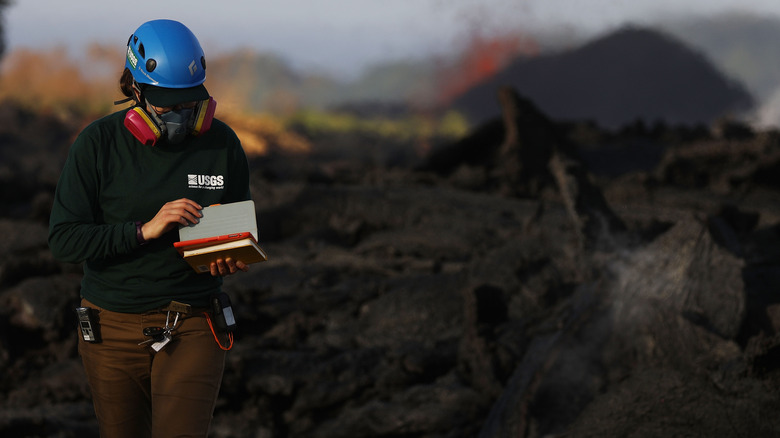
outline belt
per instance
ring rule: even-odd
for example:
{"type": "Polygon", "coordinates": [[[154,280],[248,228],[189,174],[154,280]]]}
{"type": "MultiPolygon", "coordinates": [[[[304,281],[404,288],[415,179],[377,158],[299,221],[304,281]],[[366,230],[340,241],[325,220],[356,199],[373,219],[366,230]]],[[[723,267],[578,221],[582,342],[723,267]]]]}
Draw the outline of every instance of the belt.
{"type": "Polygon", "coordinates": [[[195,314],[199,314],[205,311],[208,311],[209,309],[205,307],[193,307],[189,304],[179,302],[175,301],[171,301],[171,302],[159,308],[148,311],[144,313],[145,315],[159,313],[173,312],[177,312],[185,316],[190,316],[195,314]]]}

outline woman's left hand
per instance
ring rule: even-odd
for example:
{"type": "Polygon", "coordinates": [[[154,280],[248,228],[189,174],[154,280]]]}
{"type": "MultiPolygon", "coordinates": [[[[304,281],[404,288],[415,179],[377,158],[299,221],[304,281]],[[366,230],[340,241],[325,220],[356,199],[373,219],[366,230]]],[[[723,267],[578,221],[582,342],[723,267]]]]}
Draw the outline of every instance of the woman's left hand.
{"type": "Polygon", "coordinates": [[[234,261],[231,257],[226,259],[219,259],[214,262],[210,263],[210,272],[212,276],[223,276],[233,274],[239,271],[245,272],[249,270],[249,266],[244,263],[240,261],[234,261]]]}

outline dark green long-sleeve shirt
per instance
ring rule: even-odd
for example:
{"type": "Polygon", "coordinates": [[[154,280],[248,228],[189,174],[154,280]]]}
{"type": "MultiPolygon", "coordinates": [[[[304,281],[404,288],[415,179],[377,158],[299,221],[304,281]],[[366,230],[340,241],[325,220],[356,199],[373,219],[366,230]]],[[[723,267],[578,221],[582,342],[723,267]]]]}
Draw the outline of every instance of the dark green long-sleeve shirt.
{"type": "Polygon", "coordinates": [[[215,119],[210,130],[198,137],[188,137],[182,144],[174,145],[162,140],[157,146],[144,146],[122,125],[126,111],[120,111],[93,122],[80,133],[71,148],[57,187],[49,227],[49,245],[55,257],[61,261],[84,264],[81,294],[96,305],[117,312],[138,313],[153,309],[174,300],[198,306],[207,306],[209,295],[220,290],[222,280],[206,274],[197,274],[181,257],[172,245],[178,238],[178,228],[142,246],[137,242],[135,221],[150,221],[166,202],[188,197],[203,206],[250,199],[247,159],[236,135],[227,125],[215,119]]]}

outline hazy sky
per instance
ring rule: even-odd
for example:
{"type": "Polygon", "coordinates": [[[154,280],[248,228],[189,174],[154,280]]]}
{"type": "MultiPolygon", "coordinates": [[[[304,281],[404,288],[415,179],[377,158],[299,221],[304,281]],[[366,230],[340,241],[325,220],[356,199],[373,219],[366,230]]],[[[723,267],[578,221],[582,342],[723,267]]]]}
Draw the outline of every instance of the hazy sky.
{"type": "Polygon", "coordinates": [[[367,65],[383,59],[446,53],[448,49],[460,43],[476,30],[489,33],[496,30],[579,29],[594,33],[627,23],[653,23],[672,16],[687,15],[707,15],[729,10],[780,15],[780,0],[289,0],[285,1],[255,0],[202,1],[198,0],[135,0],[121,3],[107,0],[11,0],[15,3],[5,13],[6,37],[9,51],[17,47],[66,47],[71,54],[93,41],[116,45],[120,59],[128,36],[144,21],[156,18],[172,18],[184,22],[198,37],[207,52],[243,47],[279,53],[298,68],[317,68],[336,73],[355,73],[367,65]]]}

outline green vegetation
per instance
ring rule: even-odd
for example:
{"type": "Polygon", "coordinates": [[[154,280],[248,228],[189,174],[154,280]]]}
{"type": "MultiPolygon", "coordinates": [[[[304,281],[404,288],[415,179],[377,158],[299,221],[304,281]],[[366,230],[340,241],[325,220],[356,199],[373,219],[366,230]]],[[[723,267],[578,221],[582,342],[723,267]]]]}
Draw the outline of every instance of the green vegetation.
{"type": "Polygon", "coordinates": [[[286,119],[285,125],[291,128],[298,128],[311,135],[354,133],[374,135],[383,138],[390,138],[402,141],[409,141],[434,137],[443,138],[457,138],[467,134],[469,127],[467,121],[460,113],[450,111],[439,117],[420,115],[409,115],[395,119],[380,117],[363,118],[353,114],[312,110],[303,110],[286,119]]]}

